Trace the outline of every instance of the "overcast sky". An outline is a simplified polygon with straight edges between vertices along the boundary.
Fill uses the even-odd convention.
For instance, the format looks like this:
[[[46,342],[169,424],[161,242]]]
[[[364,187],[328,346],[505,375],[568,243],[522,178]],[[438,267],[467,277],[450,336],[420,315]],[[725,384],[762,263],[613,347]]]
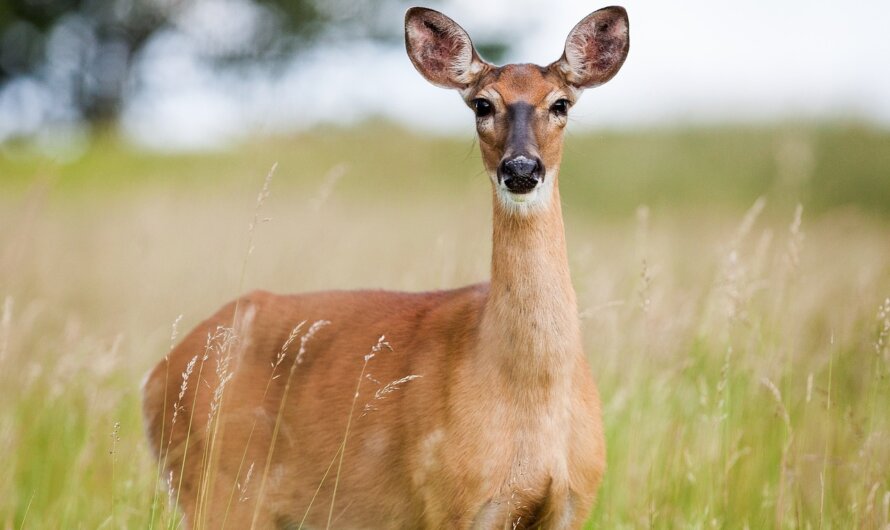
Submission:
[[[890,127],[890,0],[839,2],[796,0],[748,0],[744,2],[693,0],[656,1],[626,0],[631,30],[630,55],[621,72],[610,83],[587,92],[573,111],[573,128],[626,127],[726,121],[772,121],[784,119],[863,119]],[[299,130],[326,121],[352,123],[372,115],[381,115],[413,127],[440,133],[473,134],[472,116],[454,93],[428,85],[414,70],[403,49],[367,44],[323,48],[294,60],[276,80],[248,75],[221,77],[202,66],[189,51],[188,39],[172,34],[155,40],[146,51],[140,70],[145,89],[125,109],[123,120],[127,133],[145,145],[174,149],[213,147],[255,133]],[[509,61],[547,64],[560,56],[566,35],[576,22],[602,4],[585,1],[497,0],[451,0],[443,9],[473,36],[495,33],[513,38]],[[209,9],[194,22],[226,29],[226,10]]]

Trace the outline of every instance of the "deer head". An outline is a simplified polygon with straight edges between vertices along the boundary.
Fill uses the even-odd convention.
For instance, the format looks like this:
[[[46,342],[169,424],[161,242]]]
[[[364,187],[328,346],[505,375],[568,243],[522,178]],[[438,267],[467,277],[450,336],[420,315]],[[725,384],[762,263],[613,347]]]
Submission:
[[[563,132],[570,110],[584,89],[600,85],[611,79],[624,63],[629,47],[628,17],[622,7],[609,7],[595,11],[580,21],[569,33],[562,57],[547,66],[524,64],[493,65],[480,58],[465,30],[447,16],[431,9],[415,7],[408,10],[405,22],[406,44],[409,57],[422,76],[435,85],[458,90],[465,102],[474,112],[483,161],[500,204],[510,211],[527,215],[550,206],[562,156]]]

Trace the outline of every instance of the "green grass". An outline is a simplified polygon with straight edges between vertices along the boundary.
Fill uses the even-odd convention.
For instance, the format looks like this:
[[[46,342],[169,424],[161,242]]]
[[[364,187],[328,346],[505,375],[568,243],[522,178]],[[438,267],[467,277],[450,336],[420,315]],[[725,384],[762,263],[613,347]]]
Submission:
[[[800,126],[576,135],[568,138],[562,182],[574,280],[582,313],[586,347],[603,399],[609,451],[606,480],[590,523],[591,528],[885,528],[890,510],[890,321],[877,313],[890,293],[890,134],[862,126]],[[139,379],[170,348],[172,324],[181,313],[180,335],[240,291],[257,287],[289,292],[328,288],[378,287],[418,290],[460,286],[487,277],[490,230],[489,188],[471,140],[433,140],[378,124],[354,130],[326,130],[241,146],[224,153],[168,156],[141,153],[111,137],[101,138],[80,160],[62,165],[27,155],[22,146],[0,161],[0,384],[0,451],[5,457],[0,482],[0,526],[7,528],[148,528],[156,491],[160,499],[155,529],[175,520],[143,438],[139,404]],[[273,162],[280,163],[262,214],[272,219],[257,226],[243,286],[240,278],[257,191]],[[760,215],[744,215],[761,195],[767,201]],[[804,205],[799,229],[794,222],[796,203]]]
[[[652,207],[743,208],[760,196],[768,197],[770,207],[792,208],[801,201],[812,214],[849,206],[886,216],[890,215],[890,132],[857,124],[812,125],[802,124],[766,127],[732,127],[626,132],[567,133],[563,172],[564,201],[587,212],[623,217],[641,203]],[[34,155],[24,146],[6,146],[7,156],[0,156],[0,185],[21,189],[37,180],[49,183],[53,189],[63,194],[132,193],[150,186],[172,190],[184,185],[205,189],[222,184],[246,185],[245,175],[258,173],[257,161],[278,161],[286,175],[276,186],[313,186],[334,168],[342,167],[348,183],[337,191],[353,198],[395,192],[451,196],[475,186],[483,175],[470,128],[465,139],[432,139],[382,123],[372,123],[356,129],[322,128],[292,137],[244,144],[225,152],[163,156],[139,151],[110,134],[104,135],[73,163],[57,164]]]

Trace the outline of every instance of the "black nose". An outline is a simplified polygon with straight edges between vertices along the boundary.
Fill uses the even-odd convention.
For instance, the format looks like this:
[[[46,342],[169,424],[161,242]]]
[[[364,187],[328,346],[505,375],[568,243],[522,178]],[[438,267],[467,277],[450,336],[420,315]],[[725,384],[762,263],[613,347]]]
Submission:
[[[501,180],[510,191],[516,193],[527,193],[533,190],[541,181],[541,164],[537,157],[531,158],[521,155],[503,161],[499,168],[499,175]]]

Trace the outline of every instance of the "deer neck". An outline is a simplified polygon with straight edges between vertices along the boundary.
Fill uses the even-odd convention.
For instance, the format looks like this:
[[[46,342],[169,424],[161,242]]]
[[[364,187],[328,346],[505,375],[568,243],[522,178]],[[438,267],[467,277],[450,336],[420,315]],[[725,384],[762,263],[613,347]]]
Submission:
[[[567,380],[572,369],[574,356],[579,355],[581,350],[576,298],[571,282],[567,258],[565,234],[557,183],[555,174],[549,204],[544,208],[521,215],[508,211],[495,195],[494,202],[492,266],[490,288],[481,325],[483,363],[488,363],[487,373],[495,372],[509,381],[511,387],[526,393],[533,389],[546,389]]]

